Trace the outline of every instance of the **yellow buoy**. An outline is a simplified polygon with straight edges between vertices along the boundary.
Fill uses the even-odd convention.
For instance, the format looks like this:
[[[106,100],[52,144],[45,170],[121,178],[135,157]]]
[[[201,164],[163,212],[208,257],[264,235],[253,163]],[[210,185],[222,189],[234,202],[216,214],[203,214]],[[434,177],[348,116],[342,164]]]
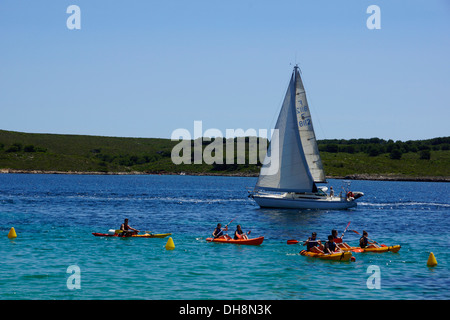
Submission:
[[[165,246],[166,250],[171,250],[175,249],[175,247],[172,237],[169,237],[169,238]]]
[[[8,238],[12,239],[17,237],[17,235],[15,231],[14,227],[12,227],[9,232],[8,234]]]
[[[427,266],[428,266],[432,267],[437,265],[437,261],[433,253],[434,252],[430,252],[430,254],[427,261]]]

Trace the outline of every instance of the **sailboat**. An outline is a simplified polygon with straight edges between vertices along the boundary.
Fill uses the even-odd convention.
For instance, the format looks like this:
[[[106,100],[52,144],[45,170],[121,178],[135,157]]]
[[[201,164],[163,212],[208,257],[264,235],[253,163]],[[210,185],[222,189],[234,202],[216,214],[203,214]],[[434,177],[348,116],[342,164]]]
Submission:
[[[362,192],[351,192],[348,185],[339,195],[328,195],[325,187],[318,187],[318,183],[327,183],[312,122],[311,115],[298,65],[294,68],[269,147],[261,168],[260,174],[254,190],[249,195],[260,207],[277,208],[312,209],[347,209],[357,206],[356,199],[363,196]]]

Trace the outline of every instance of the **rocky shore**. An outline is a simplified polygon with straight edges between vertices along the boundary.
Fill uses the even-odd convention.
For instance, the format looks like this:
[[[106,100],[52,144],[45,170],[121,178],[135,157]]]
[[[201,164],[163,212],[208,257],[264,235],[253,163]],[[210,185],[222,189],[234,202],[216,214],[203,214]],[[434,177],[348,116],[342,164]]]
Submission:
[[[61,174],[84,175],[183,175],[206,176],[223,176],[246,177],[258,177],[258,173],[250,173],[232,172],[228,173],[182,172],[168,172],[164,171],[156,172],[142,172],[138,171],[120,172],[104,172],[94,171],[90,172],[78,171],[55,171],[33,170],[18,170],[5,168],[7,169],[0,169],[0,173],[34,174]],[[359,180],[368,180],[391,181],[407,181],[430,182],[450,182],[450,177],[435,176],[421,176],[417,177],[400,175],[391,175],[387,174],[383,175],[355,174],[354,175],[340,176],[327,176],[327,179]]]

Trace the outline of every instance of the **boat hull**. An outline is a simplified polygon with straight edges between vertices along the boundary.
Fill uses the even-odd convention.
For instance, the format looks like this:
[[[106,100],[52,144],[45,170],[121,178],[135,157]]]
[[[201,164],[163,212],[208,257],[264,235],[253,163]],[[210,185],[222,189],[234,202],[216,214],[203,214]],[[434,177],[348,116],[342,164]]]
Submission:
[[[334,198],[327,197],[315,198],[290,198],[281,196],[263,195],[253,195],[252,197],[259,206],[263,208],[276,208],[299,209],[333,210],[343,210],[358,206],[354,200],[348,200],[334,197]]]

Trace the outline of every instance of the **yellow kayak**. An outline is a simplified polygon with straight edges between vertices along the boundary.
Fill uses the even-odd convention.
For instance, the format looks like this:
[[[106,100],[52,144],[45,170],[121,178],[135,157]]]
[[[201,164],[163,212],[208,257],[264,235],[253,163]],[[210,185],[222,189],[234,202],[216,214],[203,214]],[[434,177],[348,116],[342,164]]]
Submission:
[[[303,250],[299,253],[302,255],[325,260],[342,261],[348,261],[352,258],[352,253],[349,251],[340,252],[331,254],[326,254],[310,252],[305,250]]]
[[[392,252],[396,253],[397,252],[401,249],[401,245],[396,245],[392,246],[384,246],[372,248],[351,247],[349,248],[340,248],[345,251],[362,252],[374,252],[378,253],[387,252]]]

